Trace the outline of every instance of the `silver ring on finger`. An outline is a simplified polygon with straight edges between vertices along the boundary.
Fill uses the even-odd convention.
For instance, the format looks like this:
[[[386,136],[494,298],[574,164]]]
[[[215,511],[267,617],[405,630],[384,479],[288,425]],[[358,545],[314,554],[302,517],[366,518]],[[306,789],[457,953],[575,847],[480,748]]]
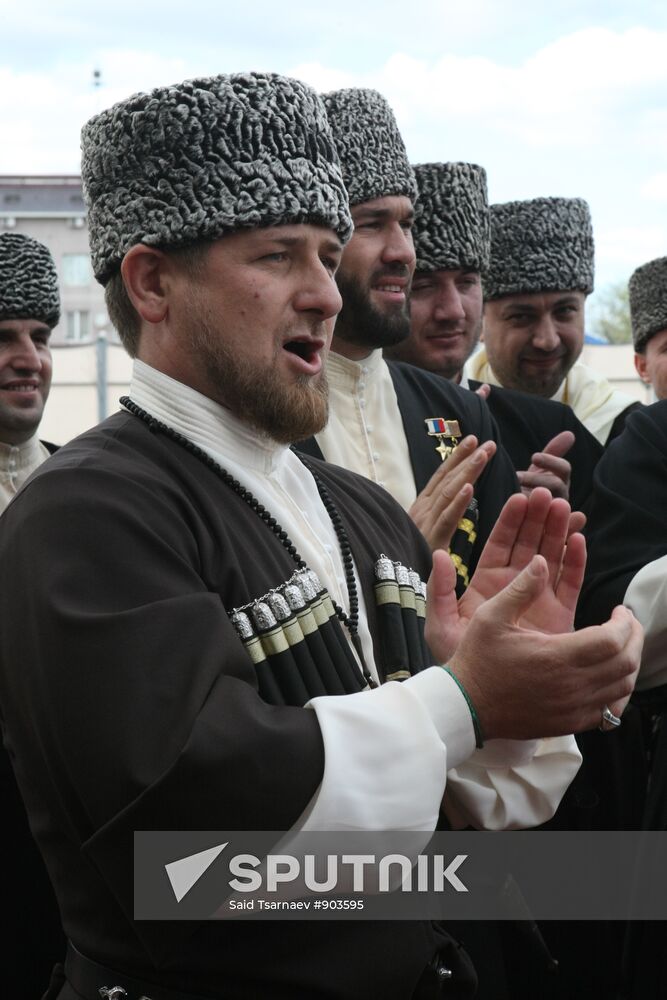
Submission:
[[[603,732],[610,732],[621,726],[621,718],[613,714],[609,707],[605,705],[601,713],[601,722],[598,728]]]

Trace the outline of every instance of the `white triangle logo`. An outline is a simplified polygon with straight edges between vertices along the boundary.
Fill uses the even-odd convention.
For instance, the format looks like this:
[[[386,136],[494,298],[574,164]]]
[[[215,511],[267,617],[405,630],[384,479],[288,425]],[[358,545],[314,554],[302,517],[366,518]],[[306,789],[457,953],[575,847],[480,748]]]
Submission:
[[[164,865],[177,901],[179,903],[195,884],[204,874],[227,845],[228,842]]]

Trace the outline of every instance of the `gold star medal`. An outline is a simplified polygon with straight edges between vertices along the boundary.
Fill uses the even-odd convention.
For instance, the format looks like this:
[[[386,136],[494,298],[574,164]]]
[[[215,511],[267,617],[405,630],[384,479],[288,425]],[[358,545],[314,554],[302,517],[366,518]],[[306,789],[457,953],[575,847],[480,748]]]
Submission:
[[[425,423],[428,435],[438,439],[436,450],[440,455],[442,461],[445,461],[453,452],[457,446],[461,437],[461,431],[457,420],[446,420],[440,417],[425,418]]]

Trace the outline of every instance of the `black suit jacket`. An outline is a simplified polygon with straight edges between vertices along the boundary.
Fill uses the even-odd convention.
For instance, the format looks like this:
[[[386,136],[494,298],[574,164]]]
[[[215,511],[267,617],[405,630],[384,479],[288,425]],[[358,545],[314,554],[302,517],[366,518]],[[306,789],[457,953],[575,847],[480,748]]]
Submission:
[[[8,753],[3,747],[0,751],[0,798],[2,802],[3,828],[3,844],[7,861],[0,876],[0,889],[9,915],[3,937],[7,956],[17,971],[12,988],[12,996],[17,1000],[34,1000],[42,995],[48,985],[51,971],[55,963],[64,959],[66,942],[53,889],[41,857],[30,831],[23,802],[19,793]],[[59,447],[46,441],[42,443],[52,455]]]
[[[417,493],[421,492],[442,462],[436,447],[437,441],[428,435],[424,422],[426,418],[439,417],[449,420],[458,420],[462,435],[475,434],[480,442],[493,440],[499,443],[498,452],[486,468],[475,486],[475,495],[479,504],[479,525],[470,568],[474,570],[480,553],[507,498],[519,488],[510,458],[501,446],[496,424],[488,408],[478,396],[438,376],[404,363],[388,362],[408,445],[413,474]],[[296,445],[297,449],[314,457],[325,458],[315,439],[311,438]]]
[[[530,466],[534,452],[542,451],[548,441],[562,431],[569,430],[575,434],[575,443],[565,457],[571,465],[570,503],[574,509],[585,509],[589,501],[593,485],[593,472],[604,451],[599,442],[581,422],[570,407],[562,403],[514,390],[500,387],[491,387],[487,404],[498,426],[503,446],[507,451],[516,470],[525,470]],[[473,380],[469,384],[472,390],[477,389],[481,383]]]

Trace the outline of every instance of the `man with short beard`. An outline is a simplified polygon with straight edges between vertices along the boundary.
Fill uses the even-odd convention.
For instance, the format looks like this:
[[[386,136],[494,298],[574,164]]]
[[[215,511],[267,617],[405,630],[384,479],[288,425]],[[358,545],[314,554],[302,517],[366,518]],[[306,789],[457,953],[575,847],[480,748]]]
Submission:
[[[586,555],[581,535],[568,536],[568,506],[542,492],[510,498],[476,576],[459,604],[454,597],[455,569],[443,553],[432,556],[412,522],[385,491],[341,468],[299,458],[285,443],[293,433],[318,432],[327,413],[318,385],[340,300],[334,277],[352,222],[324,106],[311,88],[282,76],[248,73],[198,79],[136,95],[93,118],[82,131],[82,170],[94,272],[107,289],[112,318],[134,361],[131,389],[119,412],[66,446],[37,472],[0,519],[0,688],[4,732],[33,828],[51,873],[69,940],[65,977],[49,994],[61,1000],[130,997],[306,1000],[325,995],[334,1000],[464,997],[446,936],[428,921],[150,921],[135,918],[133,837],[136,831],[323,831],[434,830],[445,789],[463,821],[484,827],[530,824],[551,814],[580,761],[569,730],[620,714],[631,689],[642,640],[637,625],[622,608],[595,633],[572,635],[571,622]],[[425,619],[423,580],[433,564]],[[164,886],[165,870],[156,860],[152,876]],[[527,706],[519,695],[529,682],[533,699]]]
[[[483,309],[482,277],[489,265],[490,242],[486,171],[476,164],[452,162],[420,164],[414,167],[419,194],[412,231],[417,261],[412,287],[410,337],[384,352],[391,358],[409,363],[475,390],[480,384],[462,379],[464,365],[476,347],[481,333]],[[511,458],[523,490],[545,485],[555,495],[569,499],[574,509],[581,510],[588,502],[592,487],[593,470],[603,451],[600,445],[566,405],[537,396],[494,386],[487,390],[487,403],[500,431],[503,444]]]
[[[352,88],[329,93],[323,97],[337,146],[355,228],[335,277],[344,303],[336,323],[327,369],[330,388],[329,424],[303,447],[308,452],[363,475],[385,487],[412,516],[433,548],[449,545],[456,558],[461,586],[465,585],[501,507],[518,485],[510,461],[501,447],[496,455],[497,428],[481,399],[414,367],[384,361],[381,351],[409,337],[409,291],[416,262],[411,232],[417,191],[414,174],[391,108],[377,91]],[[461,475],[452,488],[444,483],[442,457],[460,442],[457,458]],[[458,518],[437,520],[431,510],[449,498],[458,503]]]
[[[585,200],[577,198],[538,198],[490,206],[491,250],[489,267],[484,279],[484,347],[466,363],[465,376],[471,379],[565,402],[603,446],[621,431],[627,414],[639,405],[631,396],[613,388],[602,376],[578,360],[584,344],[584,313],[586,296],[593,290],[594,250],[590,211]]]
[[[27,236],[17,233],[3,233],[0,237],[0,512],[5,507],[34,470],[53,453],[54,446],[42,443],[38,437],[38,429],[51,385],[52,364],[49,343],[52,329],[59,321],[60,305],[57,272],[51,253],[45,245]]]

